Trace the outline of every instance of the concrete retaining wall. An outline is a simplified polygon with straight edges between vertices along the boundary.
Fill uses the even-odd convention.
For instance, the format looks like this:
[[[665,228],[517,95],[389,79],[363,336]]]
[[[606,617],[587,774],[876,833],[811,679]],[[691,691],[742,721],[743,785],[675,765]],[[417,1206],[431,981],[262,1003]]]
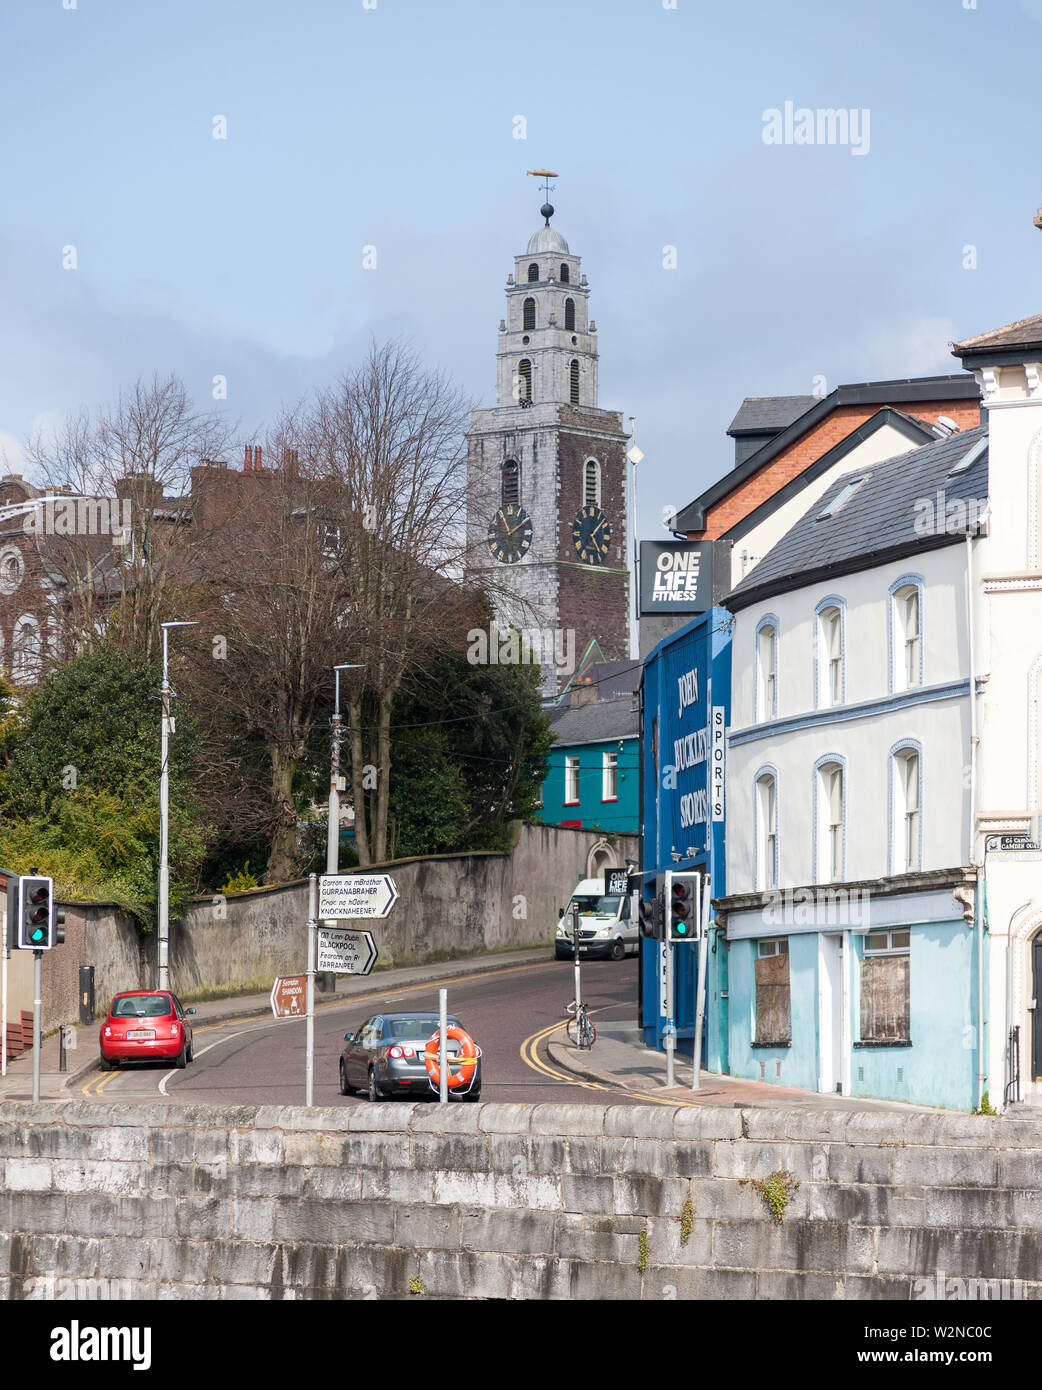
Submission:
[[[362,1105],[333,1109],[98,1106],[72,1100],[49,1106],[10,1102],[0,1109],[0,1297],[349,1298],[891,1298],[978,1297],[1042,1297],[1042,1129],[1034,1122],[954,1116],[746,1111],[658,1106]],[[753,1183],[787,1169],[799,1183],[781,1220],[772,1217]]]

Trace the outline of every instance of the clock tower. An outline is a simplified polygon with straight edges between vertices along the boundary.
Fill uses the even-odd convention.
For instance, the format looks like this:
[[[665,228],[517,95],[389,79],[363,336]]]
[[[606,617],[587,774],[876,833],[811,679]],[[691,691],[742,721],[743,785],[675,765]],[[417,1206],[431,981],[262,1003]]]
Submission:
[[[540,210],[545,224],[533,234],[506,282],[506,317],[500,322],[497,355],[497,400],[494,408],[474,410],[468,438],[468,572],[471,579],[489,586],[500,625],[515,627],[542,643],[544,695],[554,697],[572,675],[566,653],[578,664],[594,638],[607,661],[629,657],[629,594],[626,436],[621,413],[598,408],[598,360],[596,324],[589,316],[589,288],[579,259],[550,220],[555,210],[547,201]]]

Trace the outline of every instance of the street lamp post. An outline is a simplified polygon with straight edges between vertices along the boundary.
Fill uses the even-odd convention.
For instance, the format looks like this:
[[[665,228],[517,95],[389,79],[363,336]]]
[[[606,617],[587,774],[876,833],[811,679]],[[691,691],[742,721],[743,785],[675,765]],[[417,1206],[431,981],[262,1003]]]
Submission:
[[[339,863],[339,837],[340,827],[339,778],[341,726],[339,702],[339,671],[350,669],[363,669],[360,664],[340,664],[335,666],[335,704],[332,718],[331,769],[328,802],[327,853],[326,874],[337,874]]]
[[[170,700],[171,692],[168,673],[168,628],[199,625],[195,622],[172,621],[160,624],[163,635],[163,681],[161,691],[161,766],[160,789],[160,849],[158,935],[158,989],[169,990],[169,739],[174,727],[170,714]]]

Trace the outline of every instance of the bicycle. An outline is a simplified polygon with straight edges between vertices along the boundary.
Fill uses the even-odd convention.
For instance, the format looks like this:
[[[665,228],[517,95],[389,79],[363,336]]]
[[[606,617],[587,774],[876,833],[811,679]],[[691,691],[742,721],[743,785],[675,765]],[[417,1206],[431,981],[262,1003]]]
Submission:
[[[589,1015],[587,1007],[584,1003],[573,1000],[567,1006],[567,1011],[571,1016],[567,1025],[567,1034],[569,1041],[582,1050],[590,1050],[595,1043],[597,1034],[595,1025]]]

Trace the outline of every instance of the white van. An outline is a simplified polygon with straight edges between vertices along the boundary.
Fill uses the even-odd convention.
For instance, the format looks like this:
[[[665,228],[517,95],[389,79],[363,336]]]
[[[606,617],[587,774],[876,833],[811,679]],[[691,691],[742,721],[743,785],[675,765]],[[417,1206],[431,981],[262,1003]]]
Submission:
[[[566,908],[561,912],[555,940],[555,955],[558,960],[573,959],[572,906],[577,903],[579,910],[580,958],[608,957],[619,961],[629,953],[637,954],[639,940],[637,894],[605,895],[603,877],[584,880],[578,883]]]

